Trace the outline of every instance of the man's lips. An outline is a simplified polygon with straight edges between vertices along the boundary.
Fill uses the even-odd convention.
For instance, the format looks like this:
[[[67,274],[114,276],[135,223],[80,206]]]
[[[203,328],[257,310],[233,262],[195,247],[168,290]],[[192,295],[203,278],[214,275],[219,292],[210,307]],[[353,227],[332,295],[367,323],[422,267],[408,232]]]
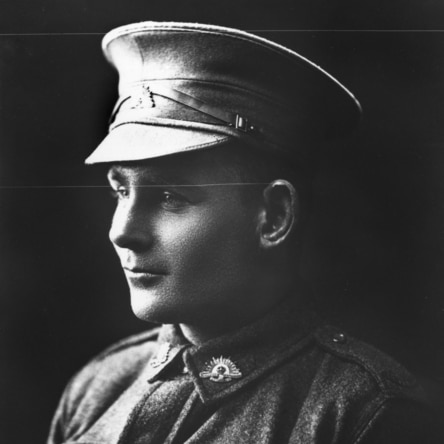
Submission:
[[[139,267],[130,267],[124,266],[123,268],[125,273],[128,275],[136,277],[139,276],[161,276],[166,274],[166,273],[159,270],[141,268]]]
[[[161,272],[157,270],[149,269],[134,267],[123,267],[125,275],[131,287],[140,289],[145,290],[161,282],[166,273]]]

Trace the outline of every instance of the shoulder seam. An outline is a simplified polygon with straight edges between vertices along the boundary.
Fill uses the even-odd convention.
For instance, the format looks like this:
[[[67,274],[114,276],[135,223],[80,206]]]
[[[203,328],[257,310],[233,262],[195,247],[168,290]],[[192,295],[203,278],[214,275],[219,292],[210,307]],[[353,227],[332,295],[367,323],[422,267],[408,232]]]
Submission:
[[[345,352],[341,352],[335,349],[329,347],[323,344],[322,342],[318,341],[318,344],[324,351],[345,361],[358,366],[371,376],[375,381],[380,389],[385,393],[386,391],[386,387],[382,379],[376,370],[372,369],[373,368],[368,368],[364,362],[355,356]]]
[[[413,377],[401,364],[391,358],[384,353],[374,348],[373,346],[357,341],[362,344],[368,349],[377,352],[387,360],[387,365],[391,364],[397,367],[392,372],[387,370],[377,368],[369,362],[367,358],[358,356],[345,349],[343,350],[338,347],[332,346],[325,342],[320,335],[316,334],[317,343],[324,351],[343,360],[359,366],[374,379],[381,390],[386,393],[393,393],[393,382],[398,389],[402,387],[405,388],[407,387],[412,388],[417,385],[417,381],[413,379]],[[400,377],[396,378],[395,373],[400,375]],[[408,376],[412,378],[411,382],[408,380]],[[405,376],[402,376],[401,372],[405,372]],[[389,376],[393,373],[393,377]]]
[[[354,444],[358,444],[361,438],[365,432],[368,429],[375,419],[378,413],[384,406],[387,402],[389,398],[385,397],[384,398],[380,400],[380,402],[376,405],[374,410],[368,420],[363,423],[365,424],[360,424],[360,427],[355,430],[352,435],[353,442]]]
[[[415,404],[420,405],[421,403],[416,400],[393,396],[384,396],[380,401],[375,407],[374,411],[373,411],[368,420],[363,423],[360,428],[356,428],[352,436],[353,440],[353,444],[359,444],[361,441],[361,439],[372,424],[377,418],[378,413],[391,402],[401,402],[403,403],[408,402],[412,402]]]

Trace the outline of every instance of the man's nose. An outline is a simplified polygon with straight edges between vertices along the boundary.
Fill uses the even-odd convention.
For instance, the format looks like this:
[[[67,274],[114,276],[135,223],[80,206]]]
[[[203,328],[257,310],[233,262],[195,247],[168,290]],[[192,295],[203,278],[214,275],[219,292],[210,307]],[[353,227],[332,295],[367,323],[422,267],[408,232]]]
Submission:
[[[127,202],[118,204],[114,214],[111,226],[109,233],[109,237],[111,241],[116,247],[129,249],[135,251],[142,251],[148,248],[152,242],[152,237],[148,215],[141,211],[134,202],[129,201]]]

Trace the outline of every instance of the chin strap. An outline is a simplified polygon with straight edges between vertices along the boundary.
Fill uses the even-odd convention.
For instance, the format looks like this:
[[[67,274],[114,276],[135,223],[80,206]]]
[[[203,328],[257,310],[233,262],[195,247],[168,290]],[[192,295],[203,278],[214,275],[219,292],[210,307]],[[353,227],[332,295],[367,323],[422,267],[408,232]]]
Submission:
[[[246,118],[238,114],[219,109],[197,98],[172,88],[160,87],[156,86],[155,90],[144,84],[142,94],[138,91],[136,96],[129,95],[120,99],[114,108],[109,121],[109,125],[114,121],[122,105],[129,100],[138,100],[131,108],[136,109],[151,108],[156,107],[154,97],[155,95],[168,99],[219,120],[228,126],[243,132],[249,132],[258,130]]]

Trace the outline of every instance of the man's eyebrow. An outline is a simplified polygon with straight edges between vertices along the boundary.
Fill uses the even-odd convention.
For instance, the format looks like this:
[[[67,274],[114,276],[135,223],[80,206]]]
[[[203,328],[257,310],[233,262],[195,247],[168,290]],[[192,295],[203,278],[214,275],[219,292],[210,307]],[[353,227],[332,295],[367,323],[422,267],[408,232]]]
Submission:
[[[144,177],[143,172],[141,175],[142,182],[136,187],[141,188],[152,188],[169,186],[170,187],[187,187],[191,188],[206,187],[229,186],[261,186],[266,185],[270,182],[230,182],[196,183],[185,180],[181,177],[175,176],[169,176],[157,175],[154,177]],[[127,180],[126,176],[121,171],[121,167],[117,166],[113,166],[108,170],[107,176],[109,180],[125,183]]]
[[[136,187],[148,187],[183,186],[190,187],[197,185],[181,177],[176,175],[152,174],[141,171],[137,174],[139,183]],[[112,166],[108,171],[107,176],[108,180],[124,183],[128,182],[128,178],[124,171],[124,167],[118,166]],[[197,184],[198,187],[201,184]]]
[[[124,177],[122,173],[119,171],[119,167],[113,166],[108,170],[107,174],[107,178],[110,180],[121,181],[119,182],[124,181]]]

